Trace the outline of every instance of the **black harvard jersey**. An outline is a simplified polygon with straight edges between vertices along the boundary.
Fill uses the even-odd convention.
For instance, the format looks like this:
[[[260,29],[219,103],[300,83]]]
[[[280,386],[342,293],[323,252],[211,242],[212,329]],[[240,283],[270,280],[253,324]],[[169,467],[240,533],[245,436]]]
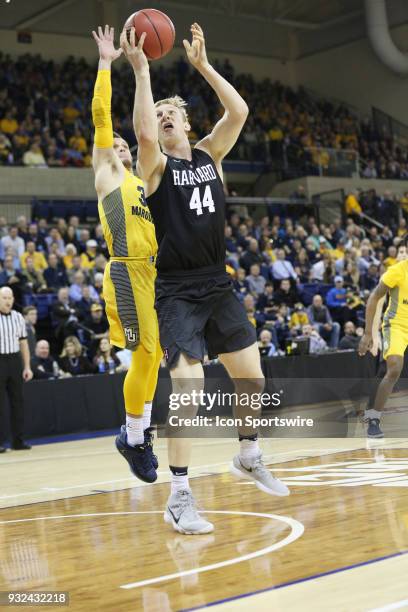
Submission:
[[[225,261],[224,225],[225,219],[225,199],[222,182],[211,157],[204,150],[192,149],[192,161],[167,156],[167,162],[161,182],[156,192],[146,199],[155,225],[158,247],[157,272],[167,272],[190,271],[219,265],[221,269]]]

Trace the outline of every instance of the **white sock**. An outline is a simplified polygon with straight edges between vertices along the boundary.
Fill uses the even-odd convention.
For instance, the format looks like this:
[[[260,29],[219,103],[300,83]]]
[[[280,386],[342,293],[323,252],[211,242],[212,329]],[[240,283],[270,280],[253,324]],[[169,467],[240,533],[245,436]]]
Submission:
[[[139,445],[144,443],[143,422],[143,417],[134,417],[126,414],[126,424],[127,442],[130,446],[134,446]]]
[[[240,451],[239,456],[245,466],[249,465],[254,458],[258,457],[261,453],[260,446],[259,448],[258,440],[251,440],[245,439],[240,441]]]
[[[190,489],[189,485],[188,474],[179,475],[175,474],[172,473],[171,486],[171,494],[173,494],[181,490],[188,490]]]
[[[151,423],[152,402],[146,402],[144,406],[143,421],[143,429],[145,430],[150,427]]]
[[[366,409],[365,412],[365,418],[370,419],[380,419],[382,414],[382,412],[374,409]]]

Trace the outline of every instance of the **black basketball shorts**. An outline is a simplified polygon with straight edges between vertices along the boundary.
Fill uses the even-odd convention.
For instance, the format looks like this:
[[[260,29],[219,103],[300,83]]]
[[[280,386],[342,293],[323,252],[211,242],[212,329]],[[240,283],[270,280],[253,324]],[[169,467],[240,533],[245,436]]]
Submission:
[[[177,365],[181,352],[196,360],[202,361],[207,350],[210,360],[220,354],[234,352],[252,345],[257,340],[255,328],[249,321],[243,306],[233,292],[232,283],[226,271],[220,272],[218,267],[217,273],[210,277],[207,270],[200,275],[195,271],[194,275],[184,274],[175,276],[159,273],[155,287],[156,294],[155,305],[158,317],[161,344],[169,369],[173,368]]]

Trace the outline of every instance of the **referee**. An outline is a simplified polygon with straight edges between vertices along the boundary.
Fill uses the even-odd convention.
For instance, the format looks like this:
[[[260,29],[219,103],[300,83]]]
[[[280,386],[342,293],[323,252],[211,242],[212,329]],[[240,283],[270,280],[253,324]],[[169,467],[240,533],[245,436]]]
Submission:
[[[23,316],[12,308],[14,300],[13,291],[8,287],[1,287],[0,292],[0,414],[4,412],[6,390],[8,393],[11,410],[10,419],[12,438],[12,450],[28,450],[32,448],[23,441],[24,414],[23,393],[23,381],[29,381],[33,376],[30,366],[30,356],[27,338],[26,326]],[[5,448],[0,445],[0,453],[5,452]]]

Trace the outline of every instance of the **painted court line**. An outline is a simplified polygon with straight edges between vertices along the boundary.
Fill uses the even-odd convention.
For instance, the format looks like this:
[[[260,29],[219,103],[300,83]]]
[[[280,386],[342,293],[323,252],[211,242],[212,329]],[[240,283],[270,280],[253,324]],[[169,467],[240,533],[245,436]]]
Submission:
[[[124,478],[105,481],[96,481],[63,487],[55,487],[49,486],[41,487],[34,491],[26,492],[15,494],[0,495],[0,500],[4,500],[33,495],[37,495],[44,491],[49,492],[60,492],[89,487],[92,488],[96,486],[131,481],[135,483],[135,488],[138,487],[147,486],[141,484],[133,477]],[[225,461],[215,463],[192,466],[189,469],[190,472],[200,470],[226,465],[227,467],[231,461],[230,459]],[[264,459],[276,458],[279,454],[274,454],[272,455],[264,455]],[[159,476],[169,474],[168,470],[157,471]],[[162,483],[154,483],[157,484],[164,484]]]
[[[215,514],[223,514],[264,518],[285,523],[291,528],[291,533],[280,541],[251,553],[212,564],[161,576],[136,582],[124,584],[118,587],[124,589],[131,589],[162,582],[194,574],[205,572],[235,564],[255,558],[283,548],[296,540],[304,534],[304,527],[302,523],[289,517],[271,514],[239,511],[207,511],[204,513]],[[64,515],[37,517],[22,519],[16,519],[0,521],[0,525],[66,519],[87,518],[110,516],[136,515],[155,514],[163,514],[163,511],[120,511],[118,512],[108,512]]]
[[[358,563],[338,568],[306,577],[257,590],[251,591],[237,595],[213,601],[206,604],[188,608],[181,609],[177,612],[193,612],[225,603],[247,598],[252,596],[277,590],[323,578],[335,574],[344,572],[394,558],[400,557],[408,554],[408,550],[404,550],[399,552]],[[373,609],[368,612],[375,612]],[[386,610],[379,608],[384,612]]]
[[[137,588],[191,575],[209,571],[217,569],[253,559],[283,548],[298,539],[304,533],[304,526],[298,521],[289,517],[271,514],[239,511],[205,511],[205,514],[223,514],[243,516],[251,516],[255,517],[266,518],[283,522],[290,526],[292,532],[286,537],[280,541],[251,553],[212,564],[170,574],[160,576],[153,578],[126,584],[119,586],[123,589],[130,589]]]
[[[392,603],[382,607],[369,610],[368,612],[389,612],[393,610],[400,609],[406,606],[408,607],[408,599],[404,599],[406,600],[401,600],[397,602]]]

